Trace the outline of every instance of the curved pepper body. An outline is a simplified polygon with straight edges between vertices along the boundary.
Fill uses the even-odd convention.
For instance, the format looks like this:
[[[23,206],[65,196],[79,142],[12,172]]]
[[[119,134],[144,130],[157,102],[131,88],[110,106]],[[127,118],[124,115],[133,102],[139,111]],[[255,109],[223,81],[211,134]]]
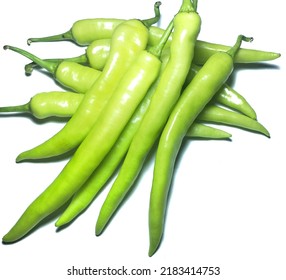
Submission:
[[[166,211],[167,200],[176,158],[181,146],[181,144],[188,130],[199,114],[210,101],[223,84],[229,77],[233,70],[233,57],[227,53],[217,53],[211,56],[200,70],[194,77],[189,84],[184,90],[180,98],[175,106],[161,135],[159,142],[155,160],[152,187],[150,196],[149,213],[149,256],[153,255],[157,249],[160,243],[163,234]]]
[[[84,93],[88,91],[96,80],[100,77],[101,71],[97,70],[94,68],[88,67],[75,62],[63,61],[58,66],[56,70],[55,75],[57,79],[63,86],[73,90],[80,93]]]
[[[95,122],[92,128],[79,146],[71,159],[58,176],[40,196],[34,200],[11,230],[3,239],[6,242],[12,242],[20,238],[24,235],[43,219],[64,204],[85,183],[113,146],[127,123],[152,84],[158,76],[161,64],[159,59],[146,51],[141,51],[136,59],[130,66],[128,70],[121,80],[111,97],[103,112]],[[138,24],[131,23],[132,27]]]
[[[86,182],[73,197],[72,201],[56,223],[56,226],[61,226],[69,222],[88,206],[97,194],[104,186],[107,181],[108,181],[119,165],[125,155],[136,132],[150,103],[150,101],[155,90],[160,76],[159,76],[149,89],[144,98],[126,125],[115,143],[109,152]],[[164,65],[164,60],[162,63],[161,72]],[[154,71],[155,69],[150,69],[150,71]]]
[[[255,111],[245,98],[235,90],[228,85],[229,84],[224,83],[223,85],[215,95],[213,99],[214,103],[219,103],[230,108],[240,112],[254,119],[256,119],[256,113]],[[192,65],[185,82],[185,87],[189,84],[195,75],[197,74],[201,67],[194,64],[192,64]]]
[[[233,88],[226,84],[224,84],[215,96],[214,98],[214,102],[221,104],[237,111],[253,119],[256,119],[257,117],[255,110],[253,108],[247,101],[244,97]]]
[[[84,19],[76,21],[73,25],[71,29],[72,37],[75,42],[80,45],[87,45],[94,41],[94,40],[101,39],[109,39],[111,38],[114,31],[118,25],[125,21],[126,20],[120,19],[116,19],[97,18],[93,19]]]
[[[251,63],[274,60],[280,57],[280,53],[264,51],[260,50],[240,48],[234,57],[234,62],[237,63]],[[196,45],[195,52],[194,64],[195,63],[199,65],[203,65],[206,62],[209,57],[218,52],[225,52],[231,47],[225,45],[207,42],[205,41],[199,41],[199,39]]]
[[[53,157],[64,153],[78,146],[85,137],[93,125],[116,88],[121,79],[132,63],[133,63],[137,56],[146,46],[148,38],[148,30],[139,20],[131,20],[125,22],[117,28],[112,39],[111,48],[111,52],[107,63],[100,76],[86,93],[77,111],[62,129],[51,138],[38,146],[22,153],[17,157],[16,161],[21,161],[25,159],[35,159]]]
[[[91,43],[92,44],[88,46],[86,50],[86,54],[90,67],[91,67],[98,70],[102,70],[104,67],[108,58],[110,51],[110,39],[102,39],[100,40],[96,40]]]
[[[270,137],[270,134],[268,130],[261,124],[257,121],[245,115],[216,106],[212,105],[209,105],[204,108],[204,110],[198,115],[197,120],[199,121],[217,123],[234,126],[245,129],[263,134],[268,137]]]
[[[132,141],[129,149],[118,176],[115,181],[100,211],[96,226],[96,234],[100,234],[115,211],[133,184],[143,165],[145,158],[155,142],[168,117],[171,110],[179,97],[181,90],[192,61],[194,45],[199,32],[201,23],[200,18],[196,13],[178,13],[174,18],[174,27],[172,44],[170,46],[170,57],[161,77],[148,109],[143,119],[141,124]]]
[[[75,113],[83,98],[83,94],[78,94],[71,92],[54,91],[52,92],[47,92],[39,93],[34,96],[31,99],[29,103],[29,108],[32,115],[39,119],[43,119],[49,117],[70,117]]]

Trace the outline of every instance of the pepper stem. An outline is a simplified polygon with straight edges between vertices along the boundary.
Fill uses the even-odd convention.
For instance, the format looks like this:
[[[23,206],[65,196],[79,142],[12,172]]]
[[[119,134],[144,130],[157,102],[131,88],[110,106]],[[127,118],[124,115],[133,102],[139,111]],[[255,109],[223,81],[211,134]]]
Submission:
[[[30,38],[27,40],[27,44],[29,45],[33,42],[48,42],[65,41],[73,41],[72,29],[68,30],[68,31],[61,34],[44,37],[38,38]]]
[[[171,34],[173,30],[174,24],[173,19],[172,19],[168,26],[162,35],[162,36],[158,44],[154,46],[149,48],[148,51],[154,55],[158,57],[160,57],[162,53],[163,49]],[[195,12],[193,4],[195,3],[196,5],[197,1],[195,0],[196,1],[187,0],[183,0],[183,2],[180,8],[178,13],[186,13]]]
[[[86,54],[81,55],[76,57],[62,59],[58,58],[53,59],[46,59],[43,61],[51,63],[55,63],[59,64],[60,63],[64,60],[65,61],[74,62],[82,64],[84,64],[88,63],[88,60]],[[26,75],[31,75],[34,69],[37,68],[41,68],[41,65],[38,64],[34,62],[32,62],[25,65],[25,71]]]
[[[148,48],[148,52],[149,52],[158,57],[160,57],[162,53],[163,49],[171,34],[174,26],[173,19],[169,24],[168,26],[162,35],[158,44],[154,46]]]
[[[21,105],[12,106],[0,107],[0,113],[7,113],[11,112],[15,113],[20,112],[18,113],[30,112],[30,104],[28,101],[28,103]]]
[[[182,4],[180,8],[179,12],[185,12],[187,13],[192,12],[196,12],[197,2],[197,0],[183,0]]]
[[[228,50],[227,53],[233,58],[236,54],[238,50],[239,50],[242,43],[242,41],[248,42],[252,42],[253,41],[253,37],[247,37],[243,35],[239,35],[237,38],[235,45]]]
[[[54,75],[59,63],[60,62],[55,62],[51,61],[43,60],[32,54],[22,49],[15,47],[7,45],[6,45],[3,47],[5,51],[6,50],[8,49],[16,52],[28,58],[41,67],[45,69]]]
[[[154,6],[154,10],[155,16],[149,19],[142,20],[142,21],[148,28],[151,27],[151,26],[159,21],[161,16],[159,6],[160,8],[161,3],[162,2],[158,1],[156,2],[155,2]]]

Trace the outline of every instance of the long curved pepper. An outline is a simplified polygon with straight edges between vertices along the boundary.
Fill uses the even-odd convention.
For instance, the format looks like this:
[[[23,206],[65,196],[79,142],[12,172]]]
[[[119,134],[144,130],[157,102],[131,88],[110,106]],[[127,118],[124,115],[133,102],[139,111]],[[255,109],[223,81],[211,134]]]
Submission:
[[[64,204],[84,184],[111,149],[136,109],[153,83],[156,79],[159,73],[161,65],[160,56],[165,43],[172,30],[172,25],[166,32],[157,48],[153,48],[150,50],[142,50],[137,53],[137,58],[131,63],[129,68],[122,77],[104,109],[85,138],[79,146],[74,155],[58,176],[44,192],[33,201],[11,230],[3,238],[3,242],[12,242],[17,240],[23,236],[39,222]],[[132,22],[123,22],[124,29],[132,27],[133,33],[142,27],[141,33],[148,33],[146,28],[140,21],[132,20]],[[145,36],[145,42],[147,43],[147,36]]]
[[[69,30],[63,33],[55,35],[45,37],[37,38],[29,38],[26,43],[29,45],[34,42],[49,42],[66,41],[70,41],[82,46],[88,45],[94,41],[100,39],[110,39],[113,35],[114,30],[122,23],[126,21],[125,19],[105,18],[97,18],[93,19],[84,19],[76,21]],[[160,0],[154,3],[154,10],[155,16],[149,20],[148,25],[156,24],[160,15],[159,7],[161,4]]]
[[[31,149],[20,154],[16,159],[17,162],[27,159],[33,159],[50,158],[67,152],[75,148],[80,144],[96,121],[124,75],[131,65],[135,60],[140,52],[146,48],[148,39],[148,27],[144,21],[134,19],[124,22],[118,26],[113,34],[111,45],[111,51],[106,64],[100,76],[86,93],[77,111],[62,129],[52,137],[41,144]],[[150,21],[146,20],[147,24]]]
[[[111,178],[127,151],[134,132],[139,124],[136,122],[134,114],[133,123],[129,123],[129,126],[123,133],[108,154],[82,187],[76,192],[68,206],[56,222],[56,226],[60,227],[69,223],[74,219],[90,205],[95,198],[102,190],[106,185],[107,181]],[[214,140],[216,139],[223,140],[231,138],[231,134],[220,129],[212,127],[202,123],[196,122],[190,128],[186,134],[186,137],[190,139],[210,139]],[[140,112],[137,112],[136,116],[141,116]]]
[[[179,100],[174,108],[162,133],[159,142],[156,154],[155,161],[152,186],[150,197],[149,214],[149,256],[152,256],[156,251],[160,243],[163,233],[166,209],[168,199],[168,195],[174,168],[176,158],[186,133],[199,114],[213,97],[218,90],[232,73],[234,63],[233,58],[237,51],[240,47],[242,40],[249,41],[253,39],[239,35],[236,44],[229,51],[217,53],[210,58],[207,61],[183,92]]]
[[[43,68],[52,74],[53,78],[59,83],[66,88],[79,92],[83,93],[87,91],[95,81],[100,77],[101,71],[92,68],[87,66],[82,65],[76,62],[71,61],[59,60],[43,60],[29,52],[19,48],[13,46],[5,45],[4,48],[6,50],[8,49],[18,53],[30,59],[35,63]]]
[[[73,197],[70,203],[63,213],[56,222],[56,226],[59,227],[68,223],[81,213],[92,202],[95,197],[102,189],[118,167],[126,154],[132,140],[149,106],[151,100],[161,76],[161,74],[165,67],[166,59],[163,55],[161,56],[162,64],[158,78],[152,85],[145,96],[140,105],[139,105],[115,143],[107,155],[85,183]]]
[[[172,108],[180,96],[181,90],[193,59],[193,49],[200,30],[201,20],[199,16],[194,10],[190,0],[183,0],[180,11],[174,16],[173,20],[174,28],[172,36],[172,41],[170,47],[170,56],[167,64],[161,76],[155,92],[147,111],[144,116],[143,120],[130,145],[129,149],[119,173],[101,208],[96,225],[96,234],[98,235],[103,231],[109,220],[132,186],[142,167],[146,157],[154,144],[166,121]]]

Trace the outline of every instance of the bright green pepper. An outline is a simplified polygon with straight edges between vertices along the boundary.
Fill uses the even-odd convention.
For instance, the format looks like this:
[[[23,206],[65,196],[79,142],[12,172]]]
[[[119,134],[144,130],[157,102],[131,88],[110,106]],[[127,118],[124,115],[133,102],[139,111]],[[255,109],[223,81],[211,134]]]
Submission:
[[[96,234],[99,235],[105,227],[113,214],[133,184],[141,169],[148,152],[150,151],[166,121],[172,108],[180,96],[181,90],[191,65],[193,57],[195,43],[200,30],[201,20],[199,16],[194,10],[190,0],[184,0],[180,10],[175,16],[173,20],[174,24],[174,30],[172,36],[172,41],[170,47],[170,56],[167,64],[162,74],[159,82],[150,104],[141,124],[130,145],[129,149],[119,173],[101,208],[96,225]]]
[[[205,122],[218,123],[226,125],[229,125],[245,129],[250,131],[257,132],[263,134],[268,137],[270,137],[270,134],[268,130],[261,124],[257,121],[249,117],[239,113],[229,110],[213,105],[208,104],[197,117],[196,120],[199,121]]]
[[[110,39],[113,31],[118,24],[124,21],[123,19],[116,19],[112,18],[108,19],[97,18],[93,19],[84,19],[76,21],[73,25],[70,30],[62,34],[39,38],[32,38],[28,39],[28,44],[35,42],[43,42],[62,41],[66,40],[71,41],[79,45],[84,46],[89,45],[96,40],[105,39]],[[252,63],[275,60],[281,56],[280,53],[258,50],[241,48],[237,53],[233,60],[237,63]],[[201,40],[197,40],[195,48],[194,63],[202,66],[211,55],[217,52],[228,50],[231,47],[224,45]],[[153,26],[150,28],[149,45],[156,45],[160,39],[161,35],[165,31],[161,28]],[[167,48],[170,45],[166,45]]]
[[[45,69],[53,75],[54,79],[66,88],[73,90],[77,92],[85,93],[93,84],[99,77],[101,73],[101,71],[92,68],[87,66],[82,65],[76,62],[71,61],[59,60],[43,60],[32,54],[22,49],[12,46],[6,45],[3,49],[9,49],[21,54],[25,56],[33,61],[38,65],[39,65]]]
[[[46,37],[38,38],[30,38],[26,41],[29,46],[32,42],[40,42],[71,41],[81,46],[88,45],[97,40],[104,39],[110,39],[113,35],[114,30],[122,23],[127,20],[122,19],[108,18],[97,18],[93,19],[84,19],[76,21],[68,31],[61,34]],[[153,19],[149,20],[148,25],[152,26],[151,25],[157,22],[160,15],[159,7],[162,3],[159,1],[157,1],[154,6],[154,11],[155,15]],[[154,45],[158,44],[160,40],[159,38]],[[159,34],[162,35],[163,31]]]
[[[83,99],[84,95],[72,92],[60,91],[53,91],[49,92],[43,92],[35,94],[30,100],[30,101],[22,105],[0,107],[0,113],[16,112],[21,113],[28,113],[37,118],[42,119],[50,117],[71,117],[76,111]]]
[[[146,48],[148,37],[148,29],[140,20],[130,20],[123,23],[117,27],[116,32],[113,33],[113,37],[111,45],[111,52],[107,62],[100,76],[86,93],[84,98],[76,112],[63,128],[59,132],[43,143],[31,149],[20,154],[16,159],[18,162],[27,159],[36,159],[52,157],[65,153],[78,146],[86,136],[89,131],[95,122],[125,73],[141,51]]]
[[[150,89],[142,102],[133,115],[129,122],[126,126],[115,144],[99,166],[93,173],[88,180],[73,197],[71,202],[57,221],[55,225],[59,227],[68,223],[81,213],[93,201],[96,196],[102,189],[118,167],[123,158],[126,154],[134,135],[139,127],[144,115],[148,108],[160,78],[160,76]],[[224,139],[227,139],[232,136],[228,133],[221,130],[198,123],[196,123],[191,127],[186,136],[192,138]],[[162,60],[163,64],[161,69],[161,73],[164,70],[167,60],[163,58]]]
[[[212,102],[217,103],[223,105],[232,109],[240,112],[250,117],[251,118],[256,119],[256,112],[243,96],[240,94],[235,90],[228,85],[229,84],[224,83],[222,87],[220,89],[215,95]],[[188,85],[201,68],[193,63],[185,82],[184,89]]]
[[[250,39],[243,36],[239,36],[234,47],[227,52],[221,52],[211,56],[185,89],[173,110],[169,118],[161,135],[156,153],[152,187],[150,196],[149,215],[149,256],[152,256],[156,251],[160,243],[163,234],[167,203],[169,190],[176,158],[184,138],[188,130],[199,114],[210,101],[218,90],[226,81],[233,71],[233,58],[240,46],[242,40],[250,41]]]
[[[119,83],[104,109],[95,122],[85,138],[77,149],[73,156],[58,176],[43,193],[34,200],[9,232],[3,238],[3,242],[12,242],[19,239],[35,226],[37,223],[63,205],[85,182],[105,157],[116,142],[120,134],[150,87],[157,77],[162,63],[158,57],[161,55],[161,50],[172,30],[172,25],[170,25],[158,46],[149,50],[142,49],[136,53],[137,57],[130,65],[125,75],[121,76],[121,79]],[[142,41],[147,43],[148,34],[147,29],[140,21],[132,20],[118,26],[120,36],[119,37],[122,41],[123,33],[127,30],[132,32],[132,37],[136,31],[136,39],[131,42],[136,42],[138,50],[144,45]],[[130,49],[125,46],[130,54]],[[141,39],[138,43],[139,38]]]

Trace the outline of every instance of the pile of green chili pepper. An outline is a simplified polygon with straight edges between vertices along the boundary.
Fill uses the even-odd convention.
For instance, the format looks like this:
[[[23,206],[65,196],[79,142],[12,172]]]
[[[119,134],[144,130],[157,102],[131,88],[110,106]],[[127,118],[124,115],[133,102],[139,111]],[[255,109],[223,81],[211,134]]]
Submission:
[[[150,195],[149,216],[149,257],[159,248],[163,234],[170,186],[177,157],[184,139],[230,139],[231,134],[212,125],[226,125],[261,134],[270,137],[269,131],[259,122],[255,111],[245,98],[227,83],[237,63],[255,63],[274,60],[280,57],[279,53],[242,48],[241,43],[253,41],[251,37],[235,34],[236,40],[232,47],[199,40],[202,19],[197,11],[197,0],[182,0],[181,6],[165,30],[155,26],[160,18],[160,1],[154,4],[154,17],[145,20],[101,18],[80,20],[74,23],[69,31],[53,36],[28,39],[28,44],[35,42],[72,41],[80,47],[86,47],[82,55],[68,58],[54,58],[42,59],[27,51],[7,44],[4,48],[21,54],[32,61],[25,66],[25,72],[30,75],[34,69],[41,68],[48,72],[61,88],[57,91],[50,91],[34,94],[26,104],[0,107],[0,113],[28,113],[39,119],[52,117],[67,118],[64,127],[44,142],[21,153],[16,157],[16,162],[31,160],[35,161],[46,158],[51,159],[72,151],[72,155],[63,169],[50,185],[30,204],[15,224],[3,238],[3,243],[13,243],[23,238],[41,221],[66,204],[67,205],[56,222],[56,227],[61,227],[71,222],[91,204],[103,188],[108,185],[108,180],[118,171],[117,175],[100,210],[95,227],[95,234],[100,236],[134,185],[135,180],[142,171],[147,157],[151,152],[155,152],[153,179]]]

